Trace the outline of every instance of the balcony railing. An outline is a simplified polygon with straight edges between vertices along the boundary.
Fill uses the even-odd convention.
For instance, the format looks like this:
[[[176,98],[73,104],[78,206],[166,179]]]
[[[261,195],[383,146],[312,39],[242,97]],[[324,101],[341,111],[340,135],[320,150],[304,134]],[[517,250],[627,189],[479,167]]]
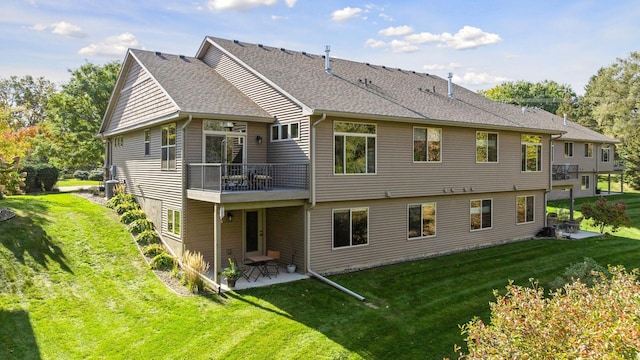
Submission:
[[[198,163],[188,165],[188,189],[196,190],[226,192],[284,190],[305,190],[309,188],[309,164],[206,164]]]
[[[552,165],[552,180],[569,180],[578,178],[578,165]]]
[[[626,168],[625,160],[621,159],[617,159],[615,160],[614,161],[614,170],[625,170]]]

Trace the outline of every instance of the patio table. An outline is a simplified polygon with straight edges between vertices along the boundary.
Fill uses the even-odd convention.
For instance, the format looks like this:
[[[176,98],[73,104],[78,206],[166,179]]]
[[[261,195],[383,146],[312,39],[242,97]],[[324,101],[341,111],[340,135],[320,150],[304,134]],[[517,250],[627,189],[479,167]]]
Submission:
[[[254,267],[249,274],[249,279],[251,278],[253,273],[257,268],[258,272],[254,280],[256,282],[261,275],[270,278],[266,265],[269,261],[273,261],[275,259],[269,256],[262,255],[258,255],[254,256],[248,256],[247,259],[253,262],[247,265]]]

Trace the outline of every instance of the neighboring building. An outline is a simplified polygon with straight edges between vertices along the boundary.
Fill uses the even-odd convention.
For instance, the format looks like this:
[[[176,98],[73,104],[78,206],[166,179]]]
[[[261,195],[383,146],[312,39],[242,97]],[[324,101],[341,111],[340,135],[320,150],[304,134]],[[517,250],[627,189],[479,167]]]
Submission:
[[[611,174],[619,174],[619,184],[623,182],[622,174],[624,169],[624,162],[615,159],[615,144],[620,142],[589,129],[566,120],[565,125],[566,133],[552,141],[552,171],[553,189],[548,196],[549,200],[595,196],[603,192],[612,192],[611,181]],[[608,182],[605,188],[598,189],[598,175],[607,175]],[[622,189],[621,185],[617,185],[615,189]]]
[[[568,132],[561,118],[541,110],[521,108],[492,101],[437,76],[260,45],[207,37],[194,58],[132,49],[127,54],[100,131],[106,142],[106,165],[143,206],[167,244],[179,255],[185,248],[201,252],[217,271],[226,265],[229,255],[240,260],[252,254],[264,254],[267,248],[280,250],[284,263],[294,255],[300,272],[333,273],[408,260],[533,237],[545,224],[545,197],[552,188],[550,149],[552,139]]]

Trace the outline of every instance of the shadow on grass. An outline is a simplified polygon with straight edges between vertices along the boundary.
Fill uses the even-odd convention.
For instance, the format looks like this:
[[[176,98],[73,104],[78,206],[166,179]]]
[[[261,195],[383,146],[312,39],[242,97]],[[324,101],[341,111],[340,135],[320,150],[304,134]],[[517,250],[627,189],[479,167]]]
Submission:
[[[0,310],[0,338],[0,358],[5,359],[41,359],[41,357],[33,329],[27,312],[20,310],[6,311],[8,310]]]
[[[0,223],[0,244],[12,253],[16,261],[37,271],[42,268],[49,269],[49,263],[52,261],[57,263],[65,272],[74,273],[65,262],[65,256],[60,247],[55,244],[52,239],[46,232],[41,225],[46,219],[34,214],[44,210],[33,209],[34,205],[30,204],[31,205],[23,207],[21,213],[27,213],[27,215],[17,215],[10,220]],[[27,257],[31,258],[34,261],[28,261]]]

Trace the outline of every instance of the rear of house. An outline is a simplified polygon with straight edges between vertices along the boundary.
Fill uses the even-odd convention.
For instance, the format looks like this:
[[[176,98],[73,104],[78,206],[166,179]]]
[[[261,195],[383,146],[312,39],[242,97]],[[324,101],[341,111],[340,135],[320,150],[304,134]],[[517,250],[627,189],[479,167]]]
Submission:
[[[187,249],[201,252],[216,271],[226,266],[228,257],[241,261],[277,249],[283,264],[293,261],[301,272],[331,273],[391,263],[532,237],[544,224],[546,195],[552,189],[551,140],[566,132],[560,118],[540,110],[524,111],[509,105],[495,103],[433,75],[320,56],[260,45],[207,37],[194,58],[137,50],[129,50],[100,132],[107,144],[106,166],[140,201],[168,245],[178,255]],[[214,281],[221,281],[214,270]]]

